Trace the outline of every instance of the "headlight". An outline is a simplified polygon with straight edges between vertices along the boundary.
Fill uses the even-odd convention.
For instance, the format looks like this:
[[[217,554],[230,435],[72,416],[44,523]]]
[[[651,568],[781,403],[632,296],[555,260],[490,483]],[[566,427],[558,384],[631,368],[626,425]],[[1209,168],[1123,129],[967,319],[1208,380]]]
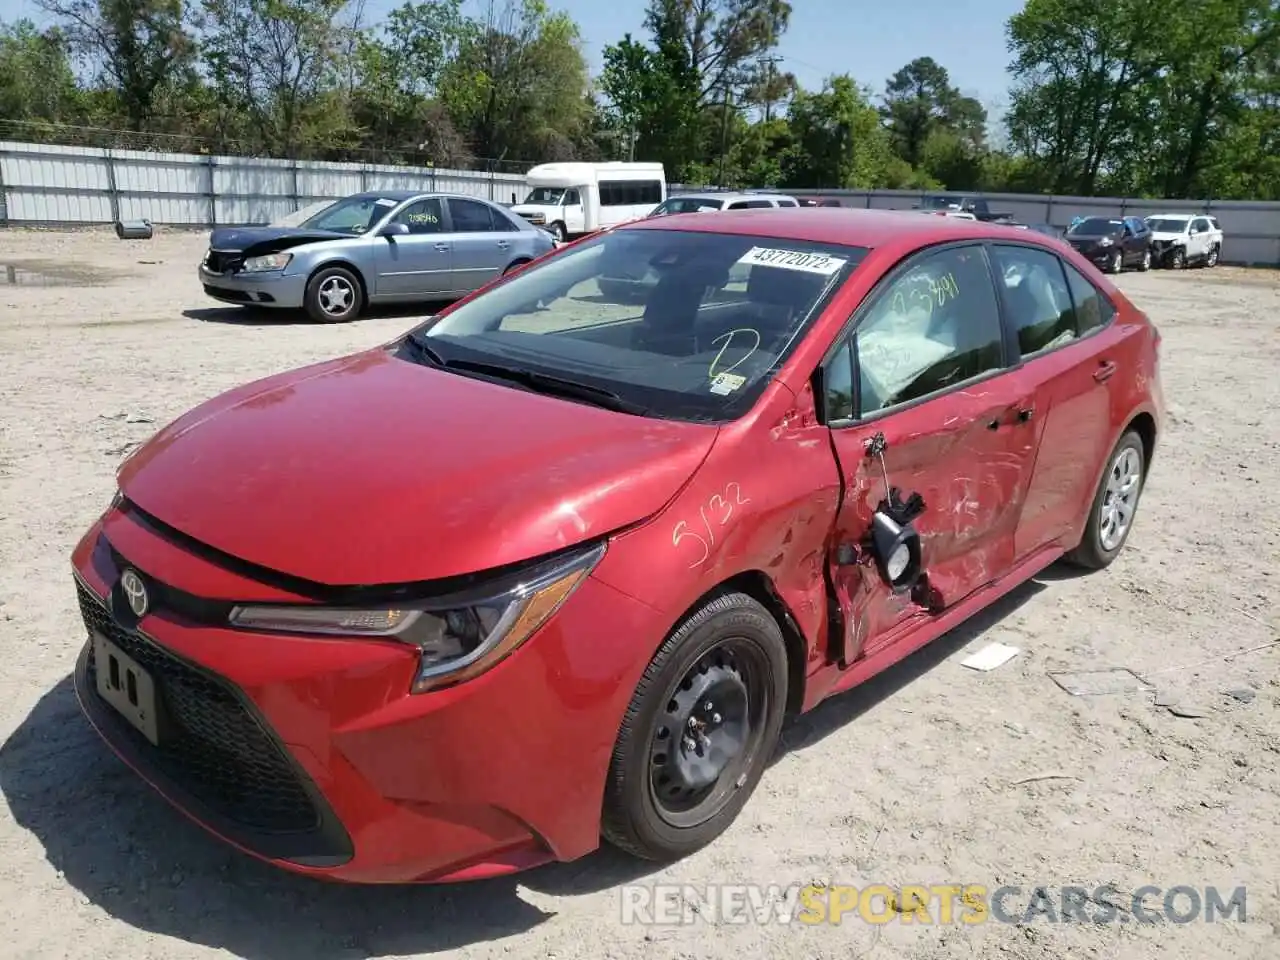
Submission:
[[[232,626],[256,630],[393,640],[418,648],[420,658],[412,689],[416,693],[464,681],[487,671],[515,650],[547,622],[588,575],[606,551],[604,543],[565,558],[560,558],[495,585],[428,601],[363,608],[339,608],[323,606],[273,605],[238,606],[229,615]]]
[[[242,272],[261,272],[281,270],[285,268],[294,256],[290,253],[276,253],[267,255],[247,258],[243,265]]]
[[[1104,247],[1112,245],[1114,243],[1110,237],[1103,237],[1098,240],[1098,245]]]

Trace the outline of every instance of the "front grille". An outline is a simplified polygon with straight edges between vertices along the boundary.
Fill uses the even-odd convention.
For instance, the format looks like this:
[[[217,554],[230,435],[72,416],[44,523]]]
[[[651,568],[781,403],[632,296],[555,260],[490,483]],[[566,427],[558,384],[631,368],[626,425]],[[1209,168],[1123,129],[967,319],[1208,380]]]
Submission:
[[[208,284],[203,284],[204,292],[211,297],[224,300],[250,303],[253,299],[248,292],[219,287]]]
[[[159,747],[155,747],[122,719],[118,735],[128,737],[136,753],[155,766],[159,772],[219,816],[248,829],[269,834],[306,833],[320,828],[320,815],[288,757],[225,682],[193,668],[136,632],[118,625],[101,600],[77,581],[78,604],[88,631],[100,633],[153,676],[163,722]],[[88,669],[88,688],[96,692],[95,666],[90,645]]]
[[[210,249],[207,254],[205,264],[210,271],[216,273],[223,273],[229,270],[237,270],[243,265],[245,257],[242,253],[234,252],[221,252]]]

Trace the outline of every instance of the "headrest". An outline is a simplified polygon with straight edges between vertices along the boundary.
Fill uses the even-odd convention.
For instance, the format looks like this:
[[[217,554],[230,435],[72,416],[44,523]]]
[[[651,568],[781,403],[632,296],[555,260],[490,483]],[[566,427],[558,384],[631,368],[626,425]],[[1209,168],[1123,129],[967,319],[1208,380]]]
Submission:
[[[822,275],[784,268],[772,267],[756,264],[751,267],[747,285],[747,297],[749,301],[786,306],[795,309],[804,309],[817,297],[829,278]]]

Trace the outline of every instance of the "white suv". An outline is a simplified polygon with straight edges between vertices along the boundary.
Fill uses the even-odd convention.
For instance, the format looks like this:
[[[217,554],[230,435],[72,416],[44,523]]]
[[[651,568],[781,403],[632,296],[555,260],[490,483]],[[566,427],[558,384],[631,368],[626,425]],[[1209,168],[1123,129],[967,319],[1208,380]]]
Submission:
[[[683,194],[669,197],[646,216],[653,217],[684,213],[761,208],[799,207],[799,203],[795,198],[780,194],[725,191]]]
[[[1144,219],[1152,234],[1151,243],[1153,258],[1158,265],[1174,269],[1182,269],[1197,262],[1211,268],[1219,262],[1223,240],[1223,233],[1217,218],[1207,215],[1179,213],[1150,215]]]

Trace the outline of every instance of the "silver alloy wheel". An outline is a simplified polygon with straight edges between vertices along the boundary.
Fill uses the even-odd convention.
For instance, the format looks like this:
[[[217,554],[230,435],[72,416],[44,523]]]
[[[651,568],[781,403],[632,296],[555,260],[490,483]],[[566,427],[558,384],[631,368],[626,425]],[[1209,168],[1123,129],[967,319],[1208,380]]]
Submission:
[[[1207,265],[1210,267],[1216,266],[1219,258],[1219,251],[1216,246],[1211,248],[1207,260]]]
[[[1127,445],[1111,464],[1099,516],[1099,539],[1102,549],[1107,552],[1115,550],[1123,540],[1132,522],[1141,483],[1141,467],[1137,451]]]
[[[1111,267],[1111,272],[1115,274],[1121,273],[1123,269],[1123,255],[1121,251],[1116,250],[1113,255]]]
[[[355,298],[355,291],[350,282],[340,276],[335,275],[325,279],[317,292],[319,305],[327,315],[336,317],[345,314],[350,308]]]
[[[1148,249],[1144,254],[1142,265],[1142,270],[1149,270],[1151,265],[1152,257],[1150,250]]]

